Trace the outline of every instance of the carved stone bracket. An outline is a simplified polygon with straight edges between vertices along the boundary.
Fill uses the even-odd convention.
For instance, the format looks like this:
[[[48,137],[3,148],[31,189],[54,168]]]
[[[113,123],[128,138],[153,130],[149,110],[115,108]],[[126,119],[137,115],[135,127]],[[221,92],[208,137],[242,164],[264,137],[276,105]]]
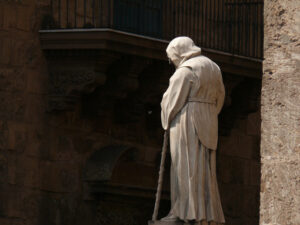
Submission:
[[[92,68],[83,68],[66,68],[58,70],[53,70],[50,72],[49,87],[49,101],[48,110],[50,111],[72,110],[75,103],[82,93],[89,93],[93,91],[96,87],[105,83],[106,77],[104,73],[97,72]]]
[[[52,54],[49,58],[49,77],[48,112],[59,111],[71,111],[75,109],[76,104],[81,98],[82,94],[92,93],[96,88],[105,84],[107,79],[107,71],[109,67],[118,57],[118,55],[104,53],[92,55],[87,55],[86,59],[82,52],[74,52],[62,53],[58,51]]]

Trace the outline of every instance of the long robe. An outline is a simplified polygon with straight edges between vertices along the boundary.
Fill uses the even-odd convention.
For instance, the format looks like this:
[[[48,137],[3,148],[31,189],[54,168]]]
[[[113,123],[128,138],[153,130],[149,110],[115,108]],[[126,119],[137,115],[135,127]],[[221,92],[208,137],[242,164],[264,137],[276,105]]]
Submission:
[[[174,74],[170,79],[169,87],[163,96],[161,104],[162,109],[161,116],[163,128],[170,131],[171,171],[171,210],[169,216],[177,217],[182,220],[213,221],[219,223],[224,223],[225,221],[220,200],[216,176],[216,152],[218,132],[218,114],[222,107],[224,99],[224,87],[220,70],[216,64],[206,57],[200,55],[199,48],[193,45],[184,46],[182,54],[182,43],[180,44],[181,49],[171,46],[172,50],[167,51],[168,55],[172,60],[177,68]],[[177,61],[173,59],[177,56]]]

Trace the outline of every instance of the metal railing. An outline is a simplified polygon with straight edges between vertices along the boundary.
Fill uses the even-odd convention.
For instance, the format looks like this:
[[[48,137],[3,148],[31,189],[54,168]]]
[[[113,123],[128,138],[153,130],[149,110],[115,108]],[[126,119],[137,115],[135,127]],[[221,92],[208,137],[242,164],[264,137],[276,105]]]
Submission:
[[[263,0],[51,0],[51,19],[46,20],[43,24],[43,29],[101,28],[110,28],[128,32],[162,39],[169,40],[177,36],[190,36],[199,46],[238,55],[256,58],[263,58]]]

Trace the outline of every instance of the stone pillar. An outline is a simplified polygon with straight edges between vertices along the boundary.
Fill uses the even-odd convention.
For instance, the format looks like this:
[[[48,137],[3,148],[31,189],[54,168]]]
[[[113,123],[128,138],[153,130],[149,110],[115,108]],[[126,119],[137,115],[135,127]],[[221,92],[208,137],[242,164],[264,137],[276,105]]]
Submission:
[[[300,118],[300,10],[300,0],[265,0],[264,13],[264,36],[265,40],[264,45],[263,81],[262,86],[261,111],[262,120],[261,159],[261,176],[260,225],[296,225],[300,224]]]

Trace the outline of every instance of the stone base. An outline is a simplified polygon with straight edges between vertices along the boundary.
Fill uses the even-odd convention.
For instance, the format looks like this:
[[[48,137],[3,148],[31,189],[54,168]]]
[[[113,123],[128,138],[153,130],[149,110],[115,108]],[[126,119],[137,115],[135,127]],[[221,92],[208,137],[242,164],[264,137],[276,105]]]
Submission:
[[[182,221],[164,221],[158,220],[154,221],[150,220],[148,221],[148,225],[183,225],[186,224]]]
[[[155,221],[149,220],[148,223],[148,225],[224,225],[224,224],[213,222],[202,221],[200,222],[189,222],[185,223],[184,221],[163,221],[159,220]]]

